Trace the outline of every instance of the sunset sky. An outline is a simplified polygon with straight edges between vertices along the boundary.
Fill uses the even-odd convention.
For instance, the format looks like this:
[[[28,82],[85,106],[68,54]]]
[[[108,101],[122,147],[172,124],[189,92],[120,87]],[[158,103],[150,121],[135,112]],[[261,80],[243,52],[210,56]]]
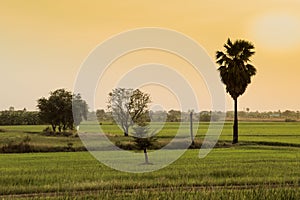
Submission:
[[[81,65],[88,55],[96,46],[110,37],[119,33],[137,28],[148,27],[160,27],[174,30],[194,39],[205,49],[210,57],[215,61],[215,52],[223,49],[223,45],[229,36],[232,40],[245,39],[254,43],[256,53],[252,59],[252,63],[257,69],[257,75],[253,77],[252,82],[243,96],[239,97],[239,111],[248,108],[252,111],[300,110],[300,93],[299,84],[300,66],[299,62],[300,50],[300,0],[284,0],[244,1],[236,0],[218,1],[188,0],[184,1],[176,0],[161,0],[143,1],[139,0],[115,1],[78,1],[28,0],[24,1],[14,0],[1,0],[0,5],[0,64],[1,70],[0,89],[1,95],[0,110],[7,109],[11,106],[20,109],[36,110],[36,99],[44,96],[48,96],[49,92],[59,88],[65,88],[72,90]],[[116,80],[132,67],[140,64],[152,62],[164,62],[180,72],[193,84],[197,84],[197,79],[189,68],[179,69],[188,64],[175,56],[165,53],[150,50],[142,52],[136,52],[121,58],[112,65],[103,81],[111,81]],[[145,88],[145,90],[153,95],[153,101],[159,101],[167,109],[176,108],[176,103],[162,100],[173,96],[160,88]],[[110,88],[106,85],[105,94],[97,94],[98,107],[106,108],[105,100]],[[198,91],[197,95],[201,102],[207,102],[207,91]],[[227,109],[232,111],[232,101],[227,93]],[[205,103],[202,109],[209,109],[209,103]],[[100,82],[98,87],[102,87]]]

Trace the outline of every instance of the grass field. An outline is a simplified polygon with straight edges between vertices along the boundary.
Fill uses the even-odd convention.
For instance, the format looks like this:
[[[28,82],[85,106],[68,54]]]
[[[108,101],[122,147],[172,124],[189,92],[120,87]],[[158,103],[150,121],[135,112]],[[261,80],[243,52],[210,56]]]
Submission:
[[[242,142],[274,142],[292,144],[300,144],[300,122],[239,122],[239,140]],[[166,123],[163,128],[158,134],[158,137],[170,138],[174,137],[177,132],[178,126],[179,128],[179,123]],[[227,121],[224,125],[221,136],[220,136],[219,140],[224,141],[232,141],[232,123]],[[109,124],[105,124],[101,126],[105,133],[115,134],[122,135],[122,131],[115,125]],[[200,122],[199,126],[198,124],[197,138],[203,139],[207,131],[209,124],[208,122]],[[185,123],[186,130],[188,130],[189,123]]]
[[[0,199],[18,198],[23,199],[148,199],[300,199],[300,147],[300,123],[266,122],[242,122],[240,126],[240,144],[224,148],[214,149],[208,156],[203,159],[198,158],[199,149],[189,150],[179,159],[167,167],[157,171],[149,173],[134,174],[116,171],[100,163],[87,152],[28,153],[24,154],[0,154]],[[82,145],[79,137],[63,137],[45,136],[39,132],[46,126],[2,126],[0,129],[5,131],[0,133],[0,145],[4,145],[9,140],[21,140],[24,136],[29,135],[31,139],[30,143],[34,145],[65,146],[71,141],[76,147]],[[168,123],[158,135],[158,139],[168,139],[172,138],[178,127],[177,123]],[[231,140],[232,123],[226,123],[220,138],[221,142]],[[122,133],[115,125],[103,124],[103,128],[109,134],[115,134],[122,138]],[[208,127],[208,123],[201,123],[198,131],[197,138],[202,139]]]
[[[243,144],[259,144],[277,146],[293,146],[300,147],[300,122],[241,122],[239,125],[239,141]],[[67,137],[45,136],[40,132],[47,126],[1,126],[0,129],[6,132],[0,132],[0,147],[12,141],[19,142],[27,135],[31,138],[30,144],[34,146],[45,147],[67,147],[70,142],[74,148],[83,146],[79,137]],[[166,123],[161,131],[157,134],[158,140],[164,143],[168,143],[175,135],[179,126],[179,123]],[[111,140],[115,142],[116,140],[127,141],[131,141],[129,137],[124,137],[122,132],[117,125],[107,123],[102,125],[102,129],[109,135]],[[219,139],[219,143],[226,142],[230,143],[232,139],[232,123],[224,123],[224,125],[222,133]],[[209,123],[205,122],[199,124],[197,133],[196,140],[203,140],[208,128]],[[90,131],[97,131],[98,127],[96,127]],[[186,128],[190,125],[186,124]]]
[[[216,149],[203,159],[198,159],[198,150],[188,150],[185,155],[171,165],[161,170],[155,172],[140,174],[134,174],[116,171],[105,166],[97,161],[87,152],[51,153],[21,154],[4,154],[0,155],[0,193],[4,198],[14,194],[20,194],[15,197],[35,197],[36,194],[53,196],[67,196],[86,197],[86,195],[101,196],[101,199],[107,197],[120,198],[122,199],[127,192],[128,198],[138,198],[141,194],[150,195],[151,198],[166,194],[178,193],[178,198],[183,195],[194,195],[199,196],[214,195],[218,195],[229,192],[235,195],[243,195],[244,193],[258,192],[262,189],[267,191],[259,195],[269,194],[274,195],[269,191],[278,190],[282,195],[286,192],[291,192],[299,197],[300,171],[300,154],[299,149],[295,148],[282,147],[278,148],[274,147],[253,147],[249,148],[237,147],[239,148]]]

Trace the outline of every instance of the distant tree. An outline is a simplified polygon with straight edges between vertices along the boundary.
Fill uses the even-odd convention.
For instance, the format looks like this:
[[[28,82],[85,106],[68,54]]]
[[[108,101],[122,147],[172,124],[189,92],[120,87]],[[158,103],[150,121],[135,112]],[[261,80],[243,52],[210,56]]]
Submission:
[[[108,108],[111,112],[113,117],[118,124],[120,125],[124,132],[124,136],[128,136],[129,127],[133,125],[134,123],[138,123],[141,118],[147,114],[148,110],[148,105],[151,101],[150,99],[150,95],[146,93],[144,93],[138,89],[135,90],[131,89],[119,88],[118,88],[111,90],[113,91],[109,93]]]
[[[33,125],[42,124],[38,116],[38,112],[34,111],[27,111],[26,109],[20,110],[10,109],[8,110],[0,111],[0,125]]]
[[[12,106],[10,106],[9,109],[9,111],[14,111],[16,109]]]
[[[173,110],[168,111],[167,117],[167,121],[170,122],[180,122],[181,120],[181,111],[175,110],[171,109]]]
[[[205,122],[209,122],[211,120],[211,116],[210,112],[206,111],[202,111],[199,116],[199,120]]]
[[[27,115],[26,120],[26,124],[31,125],[35,125],[42,124],[41,120],[39,118],[39,113],[36,111],[30,111],[32,112],[27,111],[26,113]]]
[[[109,122],[113,121],[112,114],[110,111],[106,111],[103,109],[97,109],[96,112],[96,121],[97,119],[99,123],[105,122],[103,121]]]
[[[87,120],[90,121],[97,121],[97,119],[96,112],[94,111],[89,111],[87,114]]]
[[[278,110],[278,114],[280,118],[282,117],[281,114],[281,110]]]
[[[165,111],[150,111],[149,114],[150,120],[148,121],[159,122],[165,122],[167,117],[167,112]]]
[[[105,119],[105,110],[103,109],[99,109],[97,110],[96,111],[96,115],[100,122],[101,121]]]
[[[85,101],[81,99],[81,95],[74,95],[70,92],[63,89],[59,89],[52,92],[50,92],[50,96],[48,99],[44,97],[38,99],[38,103],[37,107],[38,107],[40,111],[39,115],[42,121],[51,125],[54,132],[56,132],[56,128],[58,128],[59,132],[64,131],[68,129],[73,129],[74,123],[79,125],[81,118],[86,118],[87,112],[87,105]],[[72,106],[72,101],[74,97],[73,107],[77,112],[73,119]]]
[[[254,45],[247,41],[243,40],[237,40],[233,44],[229,38],[224,46],[225,48],[225,52],[219,51],[216,52],[216,57],[217,61],[216,62],[219,66],[218,70],[219,70],[222,82],[226,85],[226,91],[230,94],[234,101],[234,112],[235,112],[234,116],[233,137],[233,144],[238,142],[238,124],[237,107],[237,103],[238,97],[244,93],[247,87],[251,82],[251,77],[256,74],[256,70],[253,65],[249,64],[251,55],[254,55]]]
[[[283,112],[282,111],[281,116],[287,119],[288,120],[292,119],[296,119],[297,117],[297,112],[289,110],[287,110]]]
[[[80,94],[73,94],[72,104],[72,108],[73,114],[74,125],[77,126],[80,124],[83,119],[86,120],[87,120],[88,110],[88,106],[86,102],[82,99]],[[72,122],[72,119],[69,119],[69,123]]]

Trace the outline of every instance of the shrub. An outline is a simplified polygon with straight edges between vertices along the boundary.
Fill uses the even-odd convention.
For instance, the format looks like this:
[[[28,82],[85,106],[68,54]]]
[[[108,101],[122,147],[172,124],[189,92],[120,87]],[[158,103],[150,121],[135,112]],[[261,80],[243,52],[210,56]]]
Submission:
[[[13,142],[15,141],[10,141],[9,143],[5,145],[0,149],[1,153],[25,153],[32,152],[32,148],[30,144],[29,143],[31,139],[28,135],[26,136],[25,136],[21,142],[17,143]]]
[[[62,136],[64,136],[68,137],[74,134],[71,132],[62,132],[62,134],[61,132]]]
[[[296,120],[294,119],[287,118],[286,117],[285,122],[296,122]]]
[[[44,129],[43,128],[43,133],[45,133],[47,135],[54,133],[53,132],[52,130],[49,126],[47,127]]]
[[[47,127],[44,129],[43,128],[43,133],[47,136],[63,136],[68,137],[73,135],[73,132],[69,131],[59,132],[53,132],[51,128],[49,126]]]
[[[31,140],[31,139],[27,134],[23,139],[22,141],[25,143],[29,143]]]

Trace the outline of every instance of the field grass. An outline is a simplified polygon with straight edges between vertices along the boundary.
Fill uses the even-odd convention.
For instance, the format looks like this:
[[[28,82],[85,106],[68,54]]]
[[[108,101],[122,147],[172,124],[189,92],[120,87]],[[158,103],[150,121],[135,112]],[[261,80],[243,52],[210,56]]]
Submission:
[[[27,132],[32,133],[37,132],[35,133],[40,132],[47,127],[49,126],[46,125],[17,125],[13,126],[0,126],[0,129],[10,131],[14,131],[25,132],[25,133]]]
[[[300,199],[300,122],[289,123],[283,122],[240,122],[240,144],[214,149],[208,156],[203,159],[198,158],[199,150],[195,149],[188,150],[181,158],[165,168],[154,172],[137,174],[127,173],[114,170],[102,164],[96,160],[87,152],[28,153],[24,154],[0,154],[0,199],[9,199],[13,198],[26,199]],[[0,126],[0,147],[12,141],[19,142],[23,140],[25,136],[30,136],[30,145],[50,147],[66,147],[70,142],[75,147],[83,147],[79,137],[71,136],[46,136],[40,131],[47,126]],[[158,133],[158,139],[165,142],[171,140],[176,133],[179,125],[178,123],[166,123],[162,130]],[[108,124],[102,124],[102,128],[113,141],[119,140],[126,141],[131,139],[123,136],[122,132],[116,125]],[[225,123],[219,142],[230,142],[232,137],[232,123]],[[209,123],[200,123],[196,139],[202,140],[208,128]],[[96,127],[90,127],[92,132],[97,130]],[[187,131],[189,124],[185,124]]]
[[[239,125],[239,140],[241,144],[259,144],[275,146],[293,146],[300,147],[300,122],[241,122]],[[68,137],[46,136],[41,132],[46,126],[1,126],[0,129],[5,132],[0,132],[0,148],[4,145],[13,142],[20,142],[27,136],[31,137],[30,144],[38,149],[49,148],[65,148],[71,144],[73,148],[83,149],[83,145],[79,137],[72,136]],[[166,123],[161,130],[157,134],[158,142],[162,144],[157,146],[162,146],[170,141],[176,134],[180,123]],[[103,130],[113,142],[119,141],[124,142],[132,142],[132,138],[128,137],[124,137],[122,132],[117,125],[109,123],[104,123],[101,127]],[[219,143],[222,144],[223,142],[230,143],[232,139],[232,123],[226,122],[223,128],[222,133],[219,139]],[[198,127],[196,138],[196,141],[201,141],[203,140],[209,126],[209,123],[205,122],[201,122]],[[95,132],[99,130],[99,126],[89,126],[89,132]],[[189,128],[189,124],[184,122],[184,129],[188,134]]]
[[[259,143],[257,142],[271,143],[269,144],[275,143],[287,145],[291,144],[300,146],[300,122],[239,122],[239,141],[249,143]],[[166,123],[161,131],[156,135],[160,138],[173,138],[177,132],[180,123]],[[232,128],[233,124],[230,122],[225,122],[222,132],[220,136],[219,141],[225,141],[229,142],[232,141]],[[115,125],[111,124],[103,124],[102,127],[105,133],[121,135],[123,134],[121,130]],[[209,122],[199,122],[196,138],[203,139],[207,131],[209,126]],[[186,127],[185,130],[189,131],[189,124],[185,122],[184,126]]]
[[[300,172],[300,151],[296,148],[287,147],[275,148],[254,146],[250,148],[239,147],[213,150],[205,159],[198,159],[198,150],[189,150],[177,161],[165,168],[155,172],[140,174],[135,174],[116,171],[105,166],[97,161],[87,152],[51,153],[19,154],[0,154],[0,193],[3,198],[16,197],[39,197],[43,196],[68,197],[83,197],[92,196],[102,199],[125,199],[140,199],[147,196],[151,199],[162,197],[173,200],[172,195],[178,199],[185,197],[192,199],[196,197],[218,197],[226,195],[241,197],[247,194],[262,197],[274,197],[274,191],[278,191],[277,195],[295,195],[299,198]]]

